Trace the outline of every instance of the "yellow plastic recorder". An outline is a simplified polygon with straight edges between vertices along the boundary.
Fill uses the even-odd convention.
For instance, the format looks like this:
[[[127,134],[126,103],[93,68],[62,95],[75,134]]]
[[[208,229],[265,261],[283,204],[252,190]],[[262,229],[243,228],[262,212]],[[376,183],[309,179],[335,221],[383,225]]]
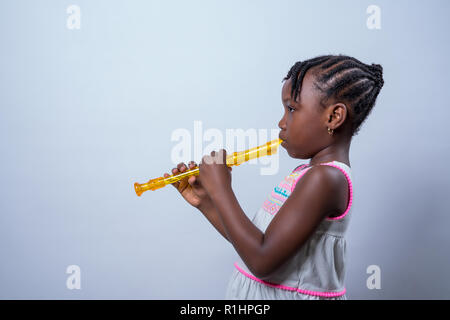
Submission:
[[[263,145],[239,152],[235,152],[232,154],[227,156],[226,161],[227,166],[237,166],[246,161],[263,156],[275,154],[277,151],[279,146],[283,141],[280,139],[276,139],[266,143]],[[196,168],[188,170],[187,171],[166,177],[159,177],[154,179],[150,179],[147,183],[140,184],[136,182],[134,186],[137,196],[141,196],[142,193],[148,190],[154,191],[161,188],[166,186],[166,185],[174,183],[184,178],[189,177],[195,175],[199,175],[199,169],[197,166]]]

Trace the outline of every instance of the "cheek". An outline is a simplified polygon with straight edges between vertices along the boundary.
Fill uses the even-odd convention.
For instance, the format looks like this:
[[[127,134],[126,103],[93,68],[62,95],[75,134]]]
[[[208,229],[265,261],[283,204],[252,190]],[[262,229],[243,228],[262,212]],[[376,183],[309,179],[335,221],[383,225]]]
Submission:
[[[298,122],[298,118],[297,120],[291,113],[287,113],[285,119],[286,119],[286,123],[287,127],[289,130],[293,130],[296,125],[296,122]]]
[[[314,138],[317,131],[313,123],[305,120],[305,117],[293,117],[289,117],[288,126],[289,143],[292,147],[297,148],[304,148],[306,144]]]
[[[297,137],[302,134],[305,129],[305,123],[303,123],[302,119],[299,119],[299,118],[292,115],[291,115],[287,117],[287,127],[289,131],[289,135],[292,137]]]

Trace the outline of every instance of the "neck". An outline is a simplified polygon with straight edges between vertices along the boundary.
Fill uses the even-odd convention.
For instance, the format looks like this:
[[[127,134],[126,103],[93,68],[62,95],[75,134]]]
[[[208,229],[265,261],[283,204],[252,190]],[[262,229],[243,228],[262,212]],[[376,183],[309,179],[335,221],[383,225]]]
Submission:
[[[349,140],[336,143],[328,146],[321,150],[312,157],[309,163],[309,166],[317,165],[317,164],[329,162],[333,161],[337,161],[342,162],[350,166],[349,156],[350,142],[350,138]]]

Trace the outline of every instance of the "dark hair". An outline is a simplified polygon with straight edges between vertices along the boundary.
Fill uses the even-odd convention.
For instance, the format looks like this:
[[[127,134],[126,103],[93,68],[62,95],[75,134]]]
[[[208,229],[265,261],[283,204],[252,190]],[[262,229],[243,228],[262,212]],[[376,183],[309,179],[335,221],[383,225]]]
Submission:
[[[282,81],[292,78],[292,85],[291,96],[295,102],[298,93],[300,93],[303,79],[306,73],[310,68],[314,67],[316,79],[316,87],[323,93],[325,97],[322,103],[330,98],[344,102],[352,109],[349,116],[352,124],[351,132],[352,136],[357,134],[361,125],[367,117],[375,104],[376,99],[384,83],[382,66],[378,64],[367,65],[352,57],[341,55],[326,55],[316,57],[308,60],[296,62],[291,68],[286,76]]]

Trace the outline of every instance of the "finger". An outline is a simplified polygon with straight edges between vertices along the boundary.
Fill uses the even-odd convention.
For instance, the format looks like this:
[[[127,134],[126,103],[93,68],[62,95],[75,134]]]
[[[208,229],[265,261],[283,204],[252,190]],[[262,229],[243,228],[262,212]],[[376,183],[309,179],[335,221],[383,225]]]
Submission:
[[[187,171],[186,170],[187,168],[185,164],[184,163],[180,163],[177,165],[177,169],[181,172]]]
[[[166,178],[170,176],[168,173],[164,173],[163,177]],[[173,185],[175,184],[171,184],[175,187],[177,187]]]
[[[226,150],[224,149],[220,149],[218,154],[219,160],[221,164],[225,164],[226,162]]]
[[[190,169],[192,169],[196,167],[197,167],[197,165],[194,161],[190,161],[189,164],[188,163]]]
[[[218,152],[216,151],[212,151],[211,154],[211,163],[219,164],[221,162],[217,161],[220,160],[216,157],[218,157]]]
[[[179,170],[177,168],[173,168],[172,170],[172,174],[175,175],[179,173]],[[172,183],[172,184],[177,190],[179,187],[179,183],[180,185],[179,181]]]
[[[180,179],[177,185],[177,187],[179,192],[183,192],[186,188],[188,184],[186,177],[182,177],[184,178]],[[187,166],[182,162],[177,165],[178,172],[182,173],[188,170]]]
[[[205,164],[212,164],[212,159],[214,159],[210,156],[205,155],[205,156],[202,157],[202,160],[200,165]]]

